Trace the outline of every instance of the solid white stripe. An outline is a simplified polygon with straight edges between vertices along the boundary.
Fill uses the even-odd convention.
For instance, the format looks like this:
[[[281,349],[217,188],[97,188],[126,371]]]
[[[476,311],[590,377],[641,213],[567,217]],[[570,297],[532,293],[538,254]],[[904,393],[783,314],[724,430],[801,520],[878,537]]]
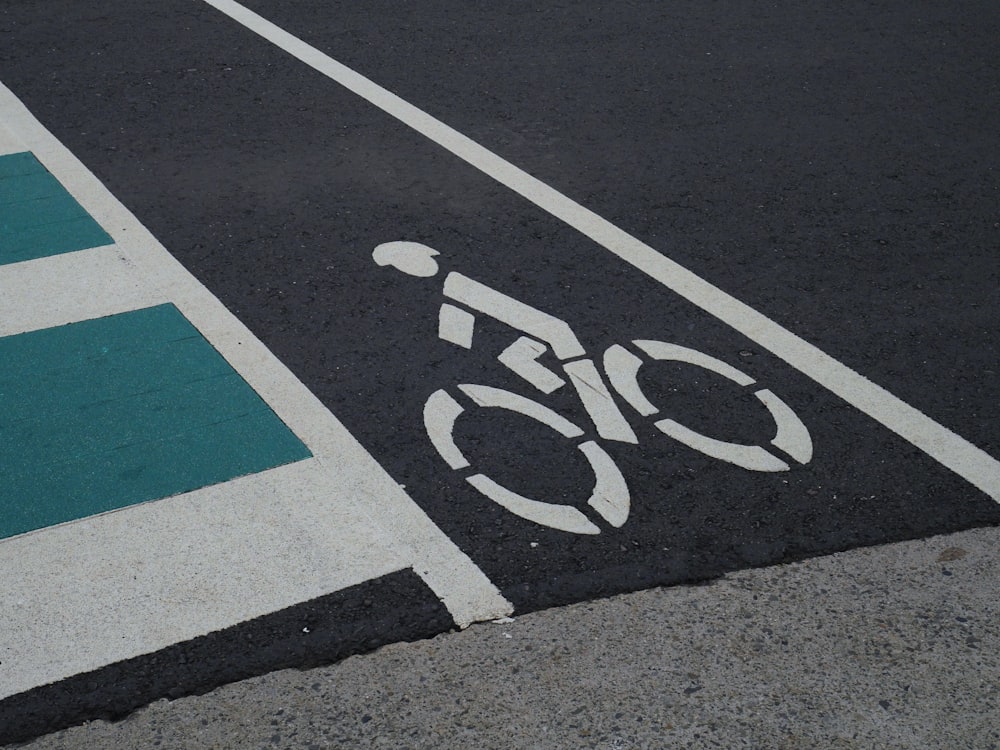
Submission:
[[[0,267],[0,337],[106,316],[163,303],[169,301],[144,282],[115,245],[29,260]]]

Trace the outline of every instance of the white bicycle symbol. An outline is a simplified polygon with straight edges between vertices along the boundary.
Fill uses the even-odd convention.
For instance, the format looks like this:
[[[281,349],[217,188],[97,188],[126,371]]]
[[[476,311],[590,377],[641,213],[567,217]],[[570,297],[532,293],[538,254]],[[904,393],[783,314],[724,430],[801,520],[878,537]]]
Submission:
[[[499,355],[498,361],[546,395],[566,385],[563,376],[537,361],[550,348],[602,439],[638,445],[637,436],[616,403],[598,369],[566,322],[503,294],[455,271],[445,277],[443,292],[448,301],[440,307],[438,337],[468,350],[472,347],[477,311],[525,333]],[[576,507],[531,499],[511,491],[484,474],[477,473],[465,478],[475,489],[517,516],[547,527],[579,534],[599,534],[601,529]],[[788,472],[790,464],[767,447],[717,440],[666,417],[653,423],[662,433],[699,452],[753,472]],[[594,471],[596,481],[587,505],[612,527],[622,527],[630,513],[630,492],[616,463],[596,441],[586,440],[577,445]],[[508,410],[532,418],[571,440],[582,437],[585,431],[551,409],[531,399],[500,388],[462,383],[457,388],[479,407]],[[444,389],[438,389],[428,398],[423,413],[425,429],[434,448],[453,470],[468,469],[471,464],[453,440],[456,420],[466,409]],[[768,411],[777,429],[769,444],[800,464],[808,464],[814,449],[809,431],[793,410],[771,391],[762,387],[752,393]],[[643,417],[652,417],[660,411],[643,393],[637,376],[644,359],[616,343],[604,351],[603,368],[612,389]],[[744,389],[757,382],[735,367],[695,349],[655,340],[636,340],[631,343],[651,360],[683,362],[716,373]],[[417,277],[433,277],[438,273],[437,250],[416,242],[400,241],[381,244],[372,252],[375,262]]]

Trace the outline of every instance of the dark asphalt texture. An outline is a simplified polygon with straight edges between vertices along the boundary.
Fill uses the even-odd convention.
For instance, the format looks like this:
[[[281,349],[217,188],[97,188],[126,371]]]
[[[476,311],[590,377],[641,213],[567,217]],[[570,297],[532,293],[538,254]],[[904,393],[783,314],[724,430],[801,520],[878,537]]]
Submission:
[[[202,694],[224,684],[287,668],[305,669],[335,662],[355,654],[370,651],[387,643],[428,638],[448,630],[454,622],[442,603],[412,570],[403,570],[241,624],[52,684],[42,686],[0,701],[0,746],[23,741],[89,720],[120,720],[137,708],[159,699]]]
[[[163,243],[289,366],[522,612],[650,586],[705,580],[730,570],[1000,522],[997,504],[864,415],[635,269],[342,88],[196,0],[76,3],[65,0],[15,0],[0,7],[0,77]],[[1000,7],[995,2],[765,3],[648,2],[536,4],[266,2],[253,0],[251,8],[481,143],[773,319],[995,456],[1000,452],[1000,328],[1000,137]],[[605,444],[630,485],[633,509],[626,525],[584,538],[521,520],[473,491],[429,446],[420,415],[429,393],[461,383],[484,383],[539,397],[494,359],[518,332],[481,319],[472,352],[436,338],[441,278],[416,279],[373,265],[374,246],[401,238],[440,249],[442,264],[568,321],[595,358],[611,344],[649,337],[697,348],[749,373],[793,407],[813,434],[814,460],[785,473],[759,474],[704,457],[633,419],[641,445]],[[89,717],[115,716],[155,697],[188,693],[279,666],[301,666],[450,627],[411,573],[273,618],[2,702],[21,738]],[[479,468],[532,498],[583,505],[594,478],[576,448],[526,419],[479,414],[458,421],[458,440]],[[774,426],[753,398],[703,371],[660,365],[642,371],[655,402],[675,418],[725,439],[767,443]],[[567,387],[542,401],[583,427],[586,417]],[[323,649],[301,634],[300,620],[325,611]]]
[[[592,242],[202,3],[172,1],[82,5],[60,1],[16,3],[0,12],[0,76],[164,243],[316,393],[521,611],[654,585],[705,579],[727,570],[1000,522],[997,504],[892,434]],[[479,10],[452,3],[335,5],[255,2],[255,10],[486,145],[774,319],[995,455],[998,451],[998,158],[1000,8],[990,3],[789,6],[649,2],[539,9],[520,3]],[[697,348],[745,370],[793,406],[813,434],[815,458],[785,474],[757,474],[705,457],[642,427],[641,446],[606,445],[630,484],[633,508],[625,527],[582,538],[521,520],[470,489],[429,446],[420,417],[425,398],[439,387],[481,382],[535,395],[494,360],[518,333],[486,321],[470,353],[435,338],[441,279],[413,279],[372,264],[371,249],[396,238],[421,241],[442,251],[442,264],[568,321],[594,356],[612,343],[650,337]],[[527,420],[481,416],[459,422],[461,439],[477,466],[530,497],[583,505],[593,480],[579,453]],[[670,411],[714,436],[766,444],[772,428],[766,414],[720,379],[663,368],[648,371]],[[579,424],[588,424],[566,388],[546,402]]]

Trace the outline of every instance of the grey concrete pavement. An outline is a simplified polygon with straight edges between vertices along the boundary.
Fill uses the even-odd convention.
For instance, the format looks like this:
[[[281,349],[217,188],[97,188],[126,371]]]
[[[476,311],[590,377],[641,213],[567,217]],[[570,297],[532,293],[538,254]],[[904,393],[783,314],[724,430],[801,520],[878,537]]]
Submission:
[[[534,613],[504,623],[487,623],[422,642],[397,644],[321,669],[279,672],[225,687],[203,696],[158,702],[119,723],[96,722],[45,737],[25,746],[33,750],[156,748],[540,748],[927,748],[985,750],[1000,747],[1000,564],[997,557],[1000,529],[980,529],[930,539],[852,551],[794,564],[735,573],[708,585],[654,590]]]

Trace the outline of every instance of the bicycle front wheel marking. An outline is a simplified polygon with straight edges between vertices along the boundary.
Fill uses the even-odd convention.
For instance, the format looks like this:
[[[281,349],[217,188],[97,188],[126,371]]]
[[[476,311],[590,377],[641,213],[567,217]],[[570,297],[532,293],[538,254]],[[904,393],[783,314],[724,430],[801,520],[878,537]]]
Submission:
[[[737,443],[715,439],[691,429],[671,419],[662,419],[654,423],[661,432],[683,444],[706,455],[752,471],[775,472],[790,470],[789,464],[762,446]],[[809,463],[813,454],[813,445],[808,429],[794,411],[769,389],[759,389],[753,394],[768,410],[776,426],[776,433],[770,444],[801,464]],[[613,387],[634,408],[644,416],[652,416],[660,411],[647,399],[638,382],[638,373],[644,361],[619,345],[613,345],[605,352],[604,365]],[[632,343],[655,360],[684,362],[715,373],[744,388],[756,384],[751,376],[716,358],[699,351],[678,345],[652,340],[636,340]]]

